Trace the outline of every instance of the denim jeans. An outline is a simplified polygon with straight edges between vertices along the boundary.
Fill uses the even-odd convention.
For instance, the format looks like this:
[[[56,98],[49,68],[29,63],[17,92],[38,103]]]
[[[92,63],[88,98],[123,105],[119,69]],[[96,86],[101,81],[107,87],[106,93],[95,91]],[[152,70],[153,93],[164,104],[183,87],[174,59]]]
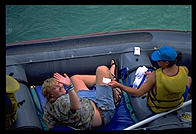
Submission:
[[[106,85],[96,85],[90,90],[79,90],[77,93],[80,98],[83,98],[84,97],[89,99],[93,101],[97,106],[97,107],[101,109],[103,114],[104,120],[104,125],[107,125],[111,120],[114,114],[115,107],[113,99],[113,95],[112,88],[110,86]]]

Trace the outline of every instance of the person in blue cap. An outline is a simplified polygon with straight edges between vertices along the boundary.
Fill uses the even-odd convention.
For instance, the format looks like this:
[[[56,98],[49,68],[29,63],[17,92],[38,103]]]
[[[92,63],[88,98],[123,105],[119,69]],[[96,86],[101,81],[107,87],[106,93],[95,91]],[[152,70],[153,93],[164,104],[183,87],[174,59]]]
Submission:
[[[178,66],[176,63],[180,61],[182,57],[181,53],[177,54],[177,52],[172,48],[168,46],[162,46],[157,50],[152,53],[151,58],[152,60],[157,62],[160,67],[160,68],[156,70],[149,74],[147,80],[141,85],[139,89],[137,89],[123,85],[115,81],[108,83],[108,85],[114,88],[119,88],[134,96],[139,97],[147,93],[147,105],[149,108],[149,113],[153,114],[154,113],[166,112],[183,104],[183,101],[186,99],[188,90],[190,88],[191,82],[191,77],[188,76],[188,68],[184,66]]]

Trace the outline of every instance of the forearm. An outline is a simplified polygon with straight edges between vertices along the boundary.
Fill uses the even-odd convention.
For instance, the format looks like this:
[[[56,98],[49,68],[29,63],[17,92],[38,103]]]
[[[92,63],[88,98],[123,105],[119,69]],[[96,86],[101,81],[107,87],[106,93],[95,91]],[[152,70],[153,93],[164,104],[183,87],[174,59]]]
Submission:
[[[119,83],[118,85],[118,89],[119,88],[123,90],[127,93],[134,96],[139,97],[142,95],[138,89],[133,88],[123,85]]]
[[[69,90],[68,89],[68,93],[70,98],[70,109],[72,110],[76,110],[80,109],[80,100],[77,94],[73,88],[75,87],[70,87],[73,89]]]
[[[54,76],[55,79],[56,77],[56,80],[66,86],[68,87],[65,87],[66,91],[67,92],[68,92],[70,99],[70,108],[71,110],[75,110],[80,109],[80,101],[75,91],[74,92],[74,87],[72,83],[71,82],[70,78],[68,77],[66,73],[64,73],[64,77],[58,73],[55,73]]]
[[[76,110],[80,109],[80,102],[79,98],[74,90],[70,91],[69,90],[70,102],[70,109],[72,110]]]

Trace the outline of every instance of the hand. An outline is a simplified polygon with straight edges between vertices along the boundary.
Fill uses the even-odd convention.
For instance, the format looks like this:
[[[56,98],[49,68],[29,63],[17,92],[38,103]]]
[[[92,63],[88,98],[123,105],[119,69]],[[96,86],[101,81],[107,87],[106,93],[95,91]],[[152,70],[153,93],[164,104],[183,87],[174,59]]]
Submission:
[[[63,84],[67,86],[69,86],[71,82],[70,78],[64,73],[64,77],[58,73],[54,73],[54,77],[58,82]]]
[[[153,72],[148,72],[146,71],[144,75],[149,75]]]
[[[112,81],[107,84],[112,87],[113,88],[114,88],[118,87],[119,83],[116,81]]]

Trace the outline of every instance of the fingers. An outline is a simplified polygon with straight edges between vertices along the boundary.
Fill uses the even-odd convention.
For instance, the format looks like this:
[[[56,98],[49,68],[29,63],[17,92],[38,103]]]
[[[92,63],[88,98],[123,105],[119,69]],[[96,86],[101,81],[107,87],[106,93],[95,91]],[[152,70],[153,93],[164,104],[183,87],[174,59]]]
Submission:
[[[58,73],[54,73],[55,78],[56,77],[60,77],[61,75]]]
[[[150,72],[145,72],[144,76],[145,75],[150,75],[152,73]]]
[[[68,77],[66,73],[64,73],[65,78]]]
[[[70,85],[70,78],[66,75],[68,74],[64,73],[64,76],[58,73],[54,73],[53,77],[59,82],[66,85]]]
[[[54,76],[53,76],[57,81],[62,83],[62,81],[66,78],[61,75],[62,74],[57,73],[54,73]]]
[[[62,75],[58,73],[54,73],[54,77],[61,78],[59,77],[64,77]],[[65,78],[68,77],[66,73],[64,73],[64,76]]]
[[[62,76],[60,74],[56,73],[54,73],[53,77],[57,79],[58,81]]]
[[[112,81],[108,83],[109,86],[114,87],[115,87],[116,83],[116,81]]]
[[[54,73],[54,77],[57,78],[63,78],[65,76],[66,78],[67,74],[66,76],[65,72],[63,77],[62,75],[58,73]]]
[[[113,85],[112,84],[112,81],[108,83],[109,86]]]

